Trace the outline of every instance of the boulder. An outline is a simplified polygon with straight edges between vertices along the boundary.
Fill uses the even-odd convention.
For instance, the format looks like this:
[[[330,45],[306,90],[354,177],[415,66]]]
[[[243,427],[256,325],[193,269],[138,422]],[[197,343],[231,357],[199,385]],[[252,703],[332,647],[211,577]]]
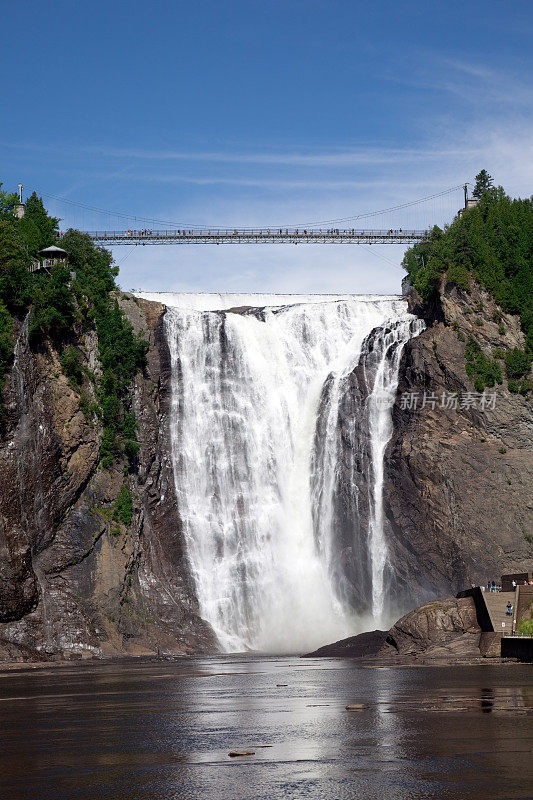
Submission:
[[[381,651],[382,656],[392,651],[401,656],[423,655],[430,658],[443,658],[448,656],[461,657],[480,657],[479,645],[481,630],[477,622],[475,604],[471,597],[464,598],[445,598],[428,603],[410,612],[393,625],[386,638],[385,646]]]

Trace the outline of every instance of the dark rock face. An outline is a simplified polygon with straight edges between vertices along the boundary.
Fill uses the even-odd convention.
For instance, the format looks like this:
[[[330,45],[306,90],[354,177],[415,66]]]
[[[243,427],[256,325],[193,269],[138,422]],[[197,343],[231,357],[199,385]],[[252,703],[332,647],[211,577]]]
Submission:
[[[389,655],[392,650],[400,656],[415,656],[423,654],[427,658],[465,657],[480,657],[479,647],[481,631],[477,621],[474,601],[469,597],[460,599],[447,598],[434,601],[409,613],[395,623],[386,637],[386,644],[379,655]]]
[[[384,494],[393,589],[400,612],[435,597],[453,594],[473,582],[482,584],[532,561],[533,547],[525,537],[533,528],[531,477],[533,473],[533,414],[531,400],[509,392],[502,386],[496,386],[496,408],[440,408],[442,392],[473,392],[473,385],[465,370],[465,342],[472,335],[490,357],[494,348],[523,347],[524,339],[517,316],[503,315],[505,334],[501,334],[493,317],[497,308],[487,292],[474,285],[469,296],[454,288],[442,286],[439,314],[433,314],[426,330],[406,345],[402,358],[397,399],[393,411],[394,431],[386,453]],[[418,392],[419,409],[402,408],[401,393]],[[420,409],[424,391],[438,396],[436,406]],[[413,308],[420,299],[410,297]]]
[[[302,657],[337,657],[341,658],[370,657],[377,655],[384,645],[388,635],[387,631],[376,630],[356,635],[322,647],[310,653],[306,654]]]
[[[369,658],[374,662],[388,664],[400,663],[405,664],[421,661],[444,660],[469,661],[494,654],[480,648],[483,643],[481,629],[477,621],[475,603],[471,597],[457,599],[453,598],[439,599],[415,609],[396,622],[388,632],[377,630],[357,635],[323,647],[303,657],[324,657]]]
[[[124,480],[122,462],[107,471],[99,468],[100,429],[98,422],[86,420],[80,408],[79,397],[62,374],[57,354],[49,347],[35,353],[29,349],[26,323],[19,330],[14,363],[6,390],[7,411],[0,446],[0,658],[48,658],[119,654],[216,652],[216,638],[208,625],[199,617],[194,588],[187,566],[170,456],[168,417],[170,398],[170,358],[162,328],[163,306],[123,296],[120,302],[136,330],[144,330],[150,343],[146,372],[135,381],[134,406],[139,426],[139,469],[130,479],[134,503],[133,523],[127,528],[110,521],[110,510]],[[90,367],[98,370],[96,338],[89,334],[80,346]]]

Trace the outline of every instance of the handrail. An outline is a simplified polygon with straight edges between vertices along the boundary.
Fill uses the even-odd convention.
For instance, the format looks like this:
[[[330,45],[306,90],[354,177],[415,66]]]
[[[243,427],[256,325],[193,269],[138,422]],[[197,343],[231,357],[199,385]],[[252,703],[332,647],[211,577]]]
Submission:
[[[405,244],[422,241],[428,237],[431,232],[424,230],[383,229],[376,230],[336,229],[306,229],[292,228],[264,229],[256,228],[218,229],[183,229],[163,230],[141,229],[90,231],[85,232],[97,243],[120,244],[175,244],[192,243],[197,244],[220,243],[267,243],[272,242],[289,243],[378,243],[382,244],[391,243]]]
[[[89,236],[122,236],[130,238],[145,238],[159,236],[238,236],[245,235],[281,237],[290,236],[299,236],[303,237],[310,236],[346,236],[389,235],[394,236],[429,235],[430,231],[426,230],[380,229],[336,229],[332,230],[314,229],[279,229],[275,230],[267,229],[242,228],[238,229],[198,229],[142,230],[119,230],[85,231]]]

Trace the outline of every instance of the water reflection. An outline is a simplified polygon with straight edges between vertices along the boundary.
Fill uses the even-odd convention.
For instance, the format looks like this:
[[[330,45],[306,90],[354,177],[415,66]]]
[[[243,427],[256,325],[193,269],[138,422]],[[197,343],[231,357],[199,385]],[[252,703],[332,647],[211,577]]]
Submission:
[[[483,713],[491,713],[493,709],[494,703],[494,692],[490,689],[482,689],[481,705],[481,709]]]
[[[83,665],[3,673],[0,694],[0,718],[4,735],[0,760],[1,800],[78,798],[82,800],[147,800],[155,798],[234,800],[316,797],[332,800],[394,796],[395,800],[433,797],[462,800],[528,798],[533,797],[533,683],[528,665],[411,669],[360,669],[356,662],[231,657],[223,658]],[[230,759],[230,749],[252,749],[255,755]],[[364,708],[348,713],[346,704],[360,704]]]

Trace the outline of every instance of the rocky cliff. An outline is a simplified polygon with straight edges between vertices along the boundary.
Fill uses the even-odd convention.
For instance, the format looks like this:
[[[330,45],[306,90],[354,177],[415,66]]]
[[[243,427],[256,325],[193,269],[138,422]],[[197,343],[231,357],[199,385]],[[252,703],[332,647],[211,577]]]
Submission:
[[[100,468],[101,422],[84,409],[80,394],[63,373],[57,352],[48,344],[33,350],[28,343],[28,317],[18,328],[14,362],[7,379],[0,448],[0,658],[51,658],[125,654],[215,652],[218,644],[210,627],[199,617],[194,587],[188,570],[170,455],[170,357],[163,329],[164,306],[120,294],[120,304],[136,330],[143,330],[150,343],[146,367],[133,384],[133,405],[139,425],[140,450],[134,470],[118,459],[110,469]],[[412,310],[426,319],[426,331],[406,344],[401,355],[398,390],[393,410],[394,430],[385,455],[385,533],[389,548],[388,593],[398,614],[440,596],[454,594],[472,581],[481,582],[530,563],[533,557],[531,492],[533,421],[531,399],[509,392],[506,382],[495,387],[496,400],[483,409],[465,370],[465,345],[472,335],[487,354],[524,344],[518,318],[501,314],[488,294],[474,285],[469,294],[442,284],[439,302],[429,310],[412,291],[409,298]],[[343,443],[336,494],[341,577],[365,566],[352,546],[354,514],[359,516],[360,529],[367,529],[370,506],[367,483],[371,478],[367,429],[360,425],[357,453],[348,433],[369,395],[377,338],[372,334],[366,343],[364,371],[360,364],[346,380],[346,393],[340,406],[339,435]],[[131,525],[118,522],[113,510],[122,485],[126,485],[134,498]],[[76,342],[87,366],[98,375],[98,343],[93,332]],[[362,608],[368,588],[361,572],[356,600]],[[359,491],[357,509],[351,507],[354,483]]]
[[[163,306],[121,295],[121,305],[136,330],[143,330],[150,343],[146,369],[135,381],[133,406],[138,420],[140,449],[137,469],[128,471],[120,461],[105,471],[99,466],[100,424],[96,418],[83,413],[80,396],[62,372],[57,352],[47,343],[39,350],[31,349],[28,342],[28,318],[18,329],[14,360],[5,391],[5,412],[0,448],[0,658],[45,658],[167,652],[176,653],[216,651],[216,640],[209,626],[199,618],[193,586],[187,568],[170,459],[168,419],[170,362],[162,327]],[[131,525],[117,522],[112,511],[122,484],[126,483],[134,499]],[[88,334],[77,343],[88,366],[98,372],[96,335]]]
[[[480,584],[531,563],[533,557],[533,501],[531,477],[533,473],[533,415],[531,399],[509,392],[506,381],[485,392],[497,394],[484,408],[465,369],[465,345],[472,336],[488,356],[525,344],[518,317],[501,313],[489,294],[474,283],[468,294],[442,282],[439,302],[428,310],[413,291],[408,294],[412,311],[426,317],[427,330],[407,344],[402,355],[398,392],[393,411],[394,428],[385,459],[385,495],[387,536],[393,568],[393,587],[400,612],[432,598],[453,594],[473,581]]]

